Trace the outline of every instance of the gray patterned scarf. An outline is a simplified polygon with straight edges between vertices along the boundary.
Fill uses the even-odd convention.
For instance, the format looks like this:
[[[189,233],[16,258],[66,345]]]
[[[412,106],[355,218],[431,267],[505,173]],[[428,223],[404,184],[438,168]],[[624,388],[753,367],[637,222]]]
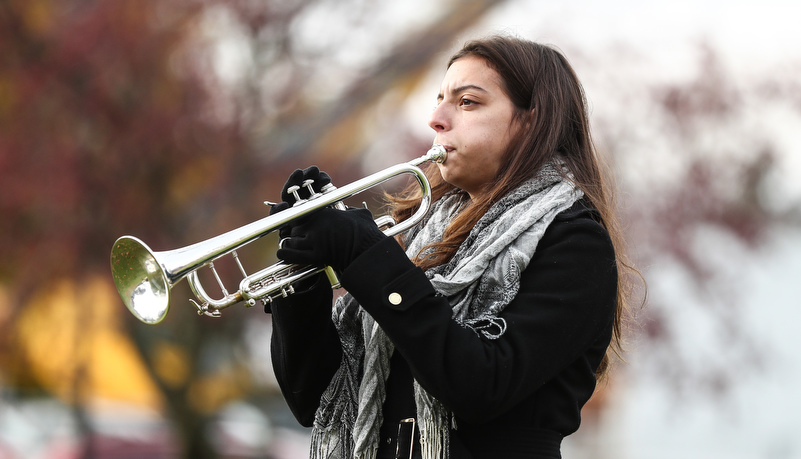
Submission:
[[[447,297],[452,307],[454,320],[486,339],[497,339],[506,331],[506,322],[498,315],[518,293],[521,274],[531,260],[538,242],[548,226],[558,213],[568,208],[584,195],[570,181],[563,179],[551,165],[494,204],[475,226],[449,262],[425,272],[436,291]],[[341,458],[373,459],[377,454],[386,382],[394,347],[377,323],[365,312],[349,293],[337,299],[333,312],[333,319],[343,345],[343,357],[340,367],[323,395],[315,417],[311,443],[311,458]],[[449,430],[456,427],[451,413],[414,381],[414,390],[423,459],[447,458],[449,447]],[[413,258],[427,245],[440,239],[446,226],[466,203],[467,194],[458,190],[445,195],[435,203],[424,221],[406,234],[407,254]]]

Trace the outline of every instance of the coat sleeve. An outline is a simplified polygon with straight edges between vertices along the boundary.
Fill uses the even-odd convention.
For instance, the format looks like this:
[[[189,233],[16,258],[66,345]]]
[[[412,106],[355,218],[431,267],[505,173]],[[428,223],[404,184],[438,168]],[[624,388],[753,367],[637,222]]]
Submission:
[[[272,317],[271,357],[275,375],[288,406],[301,425],[308,427],[312,425],[321,396],[339,366],[342,354],[341,344],[331,318],[332,290],[325,276],[319,276],[317,283],[310,289],[273,302],[270,306]]]
[[[522,275],[520,289],[516,297],[501,314],[507,325],[506,331],[498,339],[489,339],[454,321],[447,299],[437,294],[423,272],[410,262],[399,245],[392,239],[385,240],[355,260],[341,276],[342,284],[381,326],[408,364],[416,381],[459,417],[471,422],[483,422],[501,415],[526,398],[603,339],[608,346],[614,309],[617,281],[613,247],[605,230],[590,217],[554,221],[541,239],[534,257]]]

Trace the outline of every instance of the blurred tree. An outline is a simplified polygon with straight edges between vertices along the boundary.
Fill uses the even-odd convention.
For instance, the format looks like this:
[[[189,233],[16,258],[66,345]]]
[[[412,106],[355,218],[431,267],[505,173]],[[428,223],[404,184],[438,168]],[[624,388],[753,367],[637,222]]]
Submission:
[[[638,350],[644,365],[680,395],[722,396],[749,370],[757,370],[763,363],[764,353],[759,338],[751,333],[742,308],[742,292],[730,255],[742,250],[758,249],[776,225],[800,223],[801,206],[775,196],[787,195],[777,173],[793,153],[787,150],[781,135],[785,126],[771,123],[775,112],[781,113],[784,120],[801,119],[797,85],[788,74],[767,71],[745,76],[730,72],[714,47],[701,43],[694,75],[686,79],[661,80],[657,74],[636,78],[616,76],[617,83],[605,88],[621,107],[595,114],[602,144],[614,160],[625,198],[623,209],[638,263],[647,275],[660,276],[661,288],[683,288],[687,291],[650,294],[647,307],[638,318]],[[683,301],[703,305],[692,313],[696,320],[691,324],[672,301]],[[696,348],[685,331],[704,332],[709,349]],[[621,59],[618,67],[625,68],[626,57]],[[675,282],[666,287],[666,280]]]
[[[85,342],[98,333],[86,333],[100,304],[82,304],[66,294],[47,301],[61,313],[36,317],[38,307],[46,311],[47,304],[29,302],[32,296],[57,289],[64,278],[83,290],[98,275],[107,280],[108,252],[115,236],[133,229],[153,241],[171,240],[199,226],[196,222],[204,217],[204,202],[212,199],[215,188],[225,185],[233,157],[245,162],[237,119],[220,119],[216,112],[216,85],[208,58],[192,49],[199,45],[193,36],[207,2],[190,0],[164,3],[152,1],[62,1],[36,0],[0,2],[0,180],[3,184],[0,207],[5,222],[0,230],[0,279],[9,292],[10,309],[2,336],[6,367],[21,391],[41,385],[75,404],[79,424],[88,429],[81,407],[91,395],[85,386],[88,371],[81,351],[59,358],[51,352],[41,356],[60,368],[61,377],[48,382],[62,386],[62,390],[52,387],[35,369],[42,365],[33,348],[15,348],[22,343],[48,342],[52,348],[70,346],[70,342],[47,340],[53,327],[75,330],[71,340]],[[194,413],[184,408],[180,398],[165,397],[170,409],[189,444],[205,438],[187,426]],[[157,357],[153,339],[137,341],[147,363]],[[40,336],[23,342],[25,328],[15,329],[15,323],[32,323]]]
[[[39,0],[28,2],[2,2],[2,51],[3,71],[0,149],[4,189],[0,205],[9,225],[3,225],[2,252],[2,274],[27,288],[51,277],[72,276],[77,272],[97,267],[106,260],[89,255],[107,251],[109,235],[143,221],[173,221],[175,225],[167,230],[170,235],[185,231],[185,219],[175,218],[174,212],[219,182],[226,158],[235,154],[241,143],[234,123],[220,123],[215,116],[207,62],[181,52],[201,10],[198,1],[173,2],[170,7],[154,2],[54,2]],[[164,228],[151,228],[153,235],[163,233]]]

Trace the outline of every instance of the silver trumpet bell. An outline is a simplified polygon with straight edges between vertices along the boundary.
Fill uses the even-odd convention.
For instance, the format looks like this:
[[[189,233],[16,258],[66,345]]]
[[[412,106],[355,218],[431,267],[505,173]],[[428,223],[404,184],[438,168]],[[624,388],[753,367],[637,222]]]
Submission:
[[[169,308],[171,288],[185,277],[198,301],[190,300],[198,310],[198,314],[219,317],[220,310],[241,302],[249,307],[255,305],[257,300],[269,302],[278,297],[286,297],[294,292],[293,285],[300,280],[321,272],[326,273],[334,289],[340,286],[331,267],[303,266],[280,262],[250,275],[246,273],[239,260],[236,250],[278,229],[289,222],[327,206],[344,208],[343,200],[402,174],[413,174],[421,188],[422,199],[419,209],[408,219],[396,224],[390,216],[379,217],[375,222],[380,228],[389,227],[383,232],[390,237],[405,231],[420,222],[431,206],[431,187],[425,175],[417,166],[427,162],[443,163],[448,155],[443,145],[434,145],[426,154],[412,161],[393,166],[339,188],[331,186],[307,200],[300,200],[291,208],[198,243],[178,249],[156,252],[134,236],[123,236],[116,241],[111,252],[111,272],[120,297],[131,313],[144,323],[157,324],[165,318]],[[236,292],[228,293],[213,266],[214,261],[229,254],[233,256],[243,277]],[[197,271],[206,265],[211,269],[224,295],[219,299],[211,298],[200,283]]]

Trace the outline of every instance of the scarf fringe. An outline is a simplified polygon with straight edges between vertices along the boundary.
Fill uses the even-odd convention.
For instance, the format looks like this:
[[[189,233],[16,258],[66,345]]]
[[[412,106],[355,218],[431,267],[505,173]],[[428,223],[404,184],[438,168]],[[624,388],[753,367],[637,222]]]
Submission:
[[[377,455],[377,450],[378,450],[377,446],[371,446],[368,450],[354,456],[354,459],[376,459]]]
[[[448,457],[450,438],[450,434],[448,424],[443,424],[429,418],[427,419],[418,420],[418,424],[420,432],[421,455],[423,459],[438,459]]]
[[[325,430],[313,428],[312,432],[310,446],[310,459],[336,459],[353,457],[353,445],[350,440],[350,429],[342,423],[340,423]]]

